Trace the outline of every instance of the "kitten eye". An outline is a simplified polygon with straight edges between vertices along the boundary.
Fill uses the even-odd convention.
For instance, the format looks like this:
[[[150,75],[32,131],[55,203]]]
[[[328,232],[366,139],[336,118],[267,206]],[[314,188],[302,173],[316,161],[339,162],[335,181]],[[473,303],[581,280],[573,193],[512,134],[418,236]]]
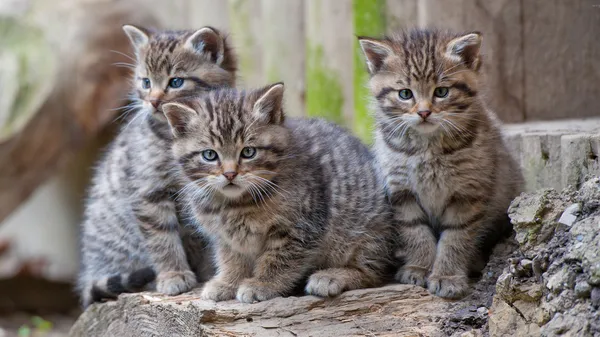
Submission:
[[[185,79],[176,77],[177,78],[174,78],[170,79],[169,83],[169,87],[174,88],[180,88],[183,84]]]
[[[245,147],[242,149],[241,156],[241,157],[245,159],[249,159],[253,158],[256,154],[256,148],[252,147]]]
[[[413,94],[411,90],[407,89],[403,89],[399,91],[399,95],[400,99],[404,100],[408,100],[412,98],[413,96]]]
[[[209,149],[202,152],[202,155],[205,160],[210,161],[215,161],[218,157],[216,151],[212,150]]]
[[[434,91],[434,96],[439,98],[443,98],[447,96],[449,92],[449,88],[447,87],[436,87]]]
[[[147,78],[143,78],[142,81],[142,87],[145,89],[149,89],[151,87],[151,83],[149,79]]]

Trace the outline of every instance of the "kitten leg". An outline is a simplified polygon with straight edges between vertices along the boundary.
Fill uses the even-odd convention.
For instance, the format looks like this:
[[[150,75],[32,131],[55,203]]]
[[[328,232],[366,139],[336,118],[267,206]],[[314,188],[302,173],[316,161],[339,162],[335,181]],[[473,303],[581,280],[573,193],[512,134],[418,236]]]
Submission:
[[[395,279],[401,283],[408,284],[412,284],[424,287],[427,281],[427,276],[430,272],[435,260],[437,241],[434,235],[426,220],[426,216],[422,210],[413,194],[409,192],[404,192],[401,198],[395,192],[394,205],[394,219],[398,226],[398,231],[400,236],[401,248],[396,251],[396,257],[404,259],[404,265],[400,268],[396,274]]]
[[[252,271],[251,268],[252,264],[248,258],[231,249],[232,248],[224,244],[216,244],[216,260],[217,274],[204,285],[201,294],[202,299],[217,301],[229,300],[235,298],[236,291],[243,279],[250,276]]]
[[[243,281],[238,290],[236,297],[240,302],[251,303],[259,301],[264,301],[276,297],[285,295],[294,289],[298,282],[306,273],[309,267],[306,256],[310,254],[305,246],[301,244],[301,240],[284,237],[283,238],[269,239],[266,251],[260,256],[255,265],[254,272],[254,276]]]
[[[468,289],[468,275],[469,265],[473,254],[476,249],[476,236],[471,231],[463,229],[448,229],[443,232],[439,241],[437,255],[432,272],[428,279],[428,290],[432,293],[444,298],[455,299],[463,297],[466,293]]]
[[[472,263],[479,254],[478,241],[484,220],[484,197],[478,197],[474,195],[452,196],[441,219],[443,228],[438,244],[437,255],[432,272],[428,280],[428,288],[430,292],[444,298],[456,299],[464,296],[468,290],[469,270]]]
[[[157,274],[157,291],[169,295],[175,295],[191,290],[196,284],[196,276],[190,269],[181,240],[179,230],[179,224],[174,203],[168,197],[170,193],[153,191],[145,200],[134,208],[141,232],[144,238],[144,242]]]

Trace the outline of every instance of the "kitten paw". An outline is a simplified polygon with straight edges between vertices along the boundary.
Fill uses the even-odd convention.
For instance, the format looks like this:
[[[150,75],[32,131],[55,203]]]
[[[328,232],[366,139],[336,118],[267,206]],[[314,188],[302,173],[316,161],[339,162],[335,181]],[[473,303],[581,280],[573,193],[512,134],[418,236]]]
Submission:
[[[233,286],[220,280],[213,279],[207,282],[206,282],[201,292],[200,298],[205,300],[220,301],[230,300],[235,298],[235,286]]]
[[[337,279],[333,276],[329,274],[317,272],[310,276],[304,291],[308,294],[323,297],[333,297],[338,295],[343,292],[343,285],[341,281]]]
[[[469,288],[468,277],[463,275],[448,276],[444,276],[430,275],[428,281],[428,288],[429,292],[443,298],[452,299],[457,299],[461,298],[465,296]]]
[[[172,271],[160,273],[157,278],[157,291],[164,294],[174,296],[190,290],[196,285],[196,276],[192,271],[188,270],[187,271],[179,272]]]
[[[427,275],[430,271],[425,268],[419,267],[406,267],[406,266],[399,269],[394,278],[400,283],[405,284],[411,284],[423,287],[426,287],[427,281]]]
[[[273,290],[274,286],[267,283],[257,281],[250,279],[246,279],[248,280],[243,281],[238,289],[236,297],[238,301],[245,303],[251,303],[263,301],[271,299],[280,296],[280,294]]]

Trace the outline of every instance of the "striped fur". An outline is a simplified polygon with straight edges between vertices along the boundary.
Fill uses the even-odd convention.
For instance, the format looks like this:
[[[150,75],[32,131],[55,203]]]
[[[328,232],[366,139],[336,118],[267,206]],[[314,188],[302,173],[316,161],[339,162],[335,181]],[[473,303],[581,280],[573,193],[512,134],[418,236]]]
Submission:
[[[218,301],[236,298],[243,302],[261,301],[289,294],[308,279],[305,292],[319,296],[334,296],[346,290],[379,285],[384,281],[384,273],[391,257],[391,211],[384,195],[383,181],[374,164],[373,155],[360,141],[338,126],[318,119],[307,120],[285,119],[282,111],[283,84],[276,84],[259,90],[248,92],[229,90],[215,91],[204,97],[165,105],[164,109],[175,135],[174,152],[189,182],[185,190],[199,227],[215,244],[217,275],[204,286],[201,297]],[[256,155],[249,159],[241,157],[246,146],[256,149]],[[207,148],[216,151],[219,158],[210,162],[205,157]],[[229,185],[228,174],[234,177]]]
[[[187,291],[199,281],[210,276],[212,266],[205,252],[206,241],[192,228],[180,226],[181,214],[175,199],[180,187],[171,153],[172,136],[160,105],[163,101],[192,95],[218,87],[234,85],[236,61],[224,37],[213,28],[206,27],[196,31],[178,31],[156,32],[125,25],[125,29],[135,48],[137,61],[134,74],[133,114],[98,164],[85,207],[85,216],[80,237],[81,263],[77,286],[84,307],[99,299],[116,297],[119,293],[151,289],[171,295]],[[169,81],[175,77],[183,78],[184,82],[180,88],[169,87]],[[147,77],[151,88],[144,88],[143,81]]]
[[[496,116],[486,108],[480,94],[480,33],[462,35],[432,30],[415,30],[397,34],[383,39],[359,38],[371,76],[369,84],[373,96],[376,121],[375,146],[376,156],[385,174],[388,193],[394,207],[395,222],[404,245],[396,253],[406,261],[395,277],[401,282],[428,286],[429,291],[442,297],[455,298],[463,296],[468,289],[468,276],[482,269],[492,248],[500,238],[511,230],[506,213],[510,202],[520,192],[523,180],[519,167],[509,154],[503,141]]]

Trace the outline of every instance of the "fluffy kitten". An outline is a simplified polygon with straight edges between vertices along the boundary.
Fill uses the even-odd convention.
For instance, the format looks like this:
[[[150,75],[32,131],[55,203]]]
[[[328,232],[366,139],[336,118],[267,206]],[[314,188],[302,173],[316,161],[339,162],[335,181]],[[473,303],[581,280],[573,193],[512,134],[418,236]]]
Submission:
[[[385,174],[388,192],[394,206],[394,217],[404,243],[402,252],[397,254],[406,261],[395,277],[401,282],[427,286],[430,292],[446,298],[462,297],[468,289],[468,275],[483,268],[491,250],[500,237],[511,230],[506,213],[511,200],[520,193],[523,180],[519,167],[507,151],[495,115],[486,108],[479,92],[480,47],[481,37],[478,32],[464,35],[425,30],[399,33],[385,39],[359,38],[371,76],[369,84],[376,101],[375,115],[376,119],[375,148],[377,158]]]
[[[282,110],[283,84],[279,83],[251,92],[228,90],[215,91],[196,99],[163,105],[175,138],[173,151],[190,183],[185,188],[193,212],[201,229],[215,244],[217,275],[204,286],[201,298],[218,301],[236,298],[243,302],[261,301],[289,294],[311,274],[305,289],[307,293],[320,296],[334,296],[346,290],[379,285],[390,255],[391,211],[385,198],[382,178],[377,173],[372,154],[360,141],[338,126],[322,120],[286,120]]]
[[[211,266],[204,261],[201,236],[180,226],[175,196],[181,187],[173,170],[176,166],[171,153],[172,136],[167,122],[161,110],[161,102],[179,97],[184,97],[221,86],[234,86],[236,61],[224,37],[215,29],[207,27],[194,31],[175,31],[155,32],[127,25],[123,27],[134,47],[137,59],[133,81],[134,89],[135,113],[123,128],[97,167],[86,205],[80,241],[81,263],[77,287],[84,306],[101,299],[115,297],[118,293],[141,290],[156,278],[156,287],[159,292],[174,295],[188,290],[198,282],[193,270],[201,280],[205,268]]]

